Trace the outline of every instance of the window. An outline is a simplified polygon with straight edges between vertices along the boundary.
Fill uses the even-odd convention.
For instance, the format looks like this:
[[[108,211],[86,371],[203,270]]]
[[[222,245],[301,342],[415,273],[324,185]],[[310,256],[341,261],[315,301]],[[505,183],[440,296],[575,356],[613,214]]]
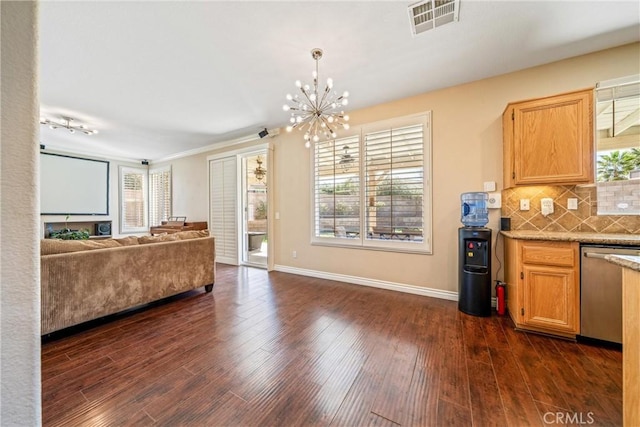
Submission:
[[[154,226],[161,225],[161,221],[166,221],[171,216],[172,204],[172,200],[171,196],[172,190],[172,182],[171,167],[161,168],[149,171],[149,220],[150,226]]]
[[[315,229],[315,237],[331,237],[344,238],[359,235],[360,231],[360,187],[359,136],[333,140],[315,143],[315,209],[316,214]]]
[[[597,205],[598,215],[638,215],[640,211],[640,196],[637,191],[640,186],[640,78],[639,75],[599,83],[596,90],[596,142],[597,156],[596,161]]]
[[[340,139],[316,143],[313,156],[314,190],[314,229],[311,242],[318,244],[349,246],[358,246],[375,249],[428,253],[431,248],[430,129],[430,112],[363,126],[357,134]]]
[[[120,233],[147,231],[147,212],[146,208],[147,200],[147,171],[143,169],[124,167],[120,167],[120,206],[121,210],[120,225]]]

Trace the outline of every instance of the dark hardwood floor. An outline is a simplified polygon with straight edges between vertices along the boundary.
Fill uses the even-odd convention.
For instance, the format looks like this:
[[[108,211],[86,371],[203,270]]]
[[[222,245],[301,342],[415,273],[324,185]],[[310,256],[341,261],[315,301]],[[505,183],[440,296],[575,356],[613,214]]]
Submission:
[[[621,355],[619,351],[518,332],[507,317],[477,318],[460,313],[454,302],[288,274],[219,264],[214,292],[194,291],[170,302],[130,313],[65,337],[45,340],[42,346],[43,424],[47,426],[143,426],[147,425],[238,426],[395,426],[430,426],[621,425]]]

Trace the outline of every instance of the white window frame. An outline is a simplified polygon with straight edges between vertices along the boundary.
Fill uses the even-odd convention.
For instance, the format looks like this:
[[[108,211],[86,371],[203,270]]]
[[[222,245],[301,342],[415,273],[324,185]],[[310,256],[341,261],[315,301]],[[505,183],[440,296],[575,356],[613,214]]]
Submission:
[[[152,180],[153,175],[163,174],[168,173],[169,188],[168,193],[164,195],[163,200],[168,198],[169,211],[166,219],[161,217],[163,216],[159,214],[160,220],[168,220],[168,217],[172,216],[173,194],[172,195],[173,190],[172,173],[171,165],[148,170],[149,192],[148,202],[149,208],[149,226],[159,225],[161,224],[150,224],[155,215],[154,210],[160,207],[153,204],[157,201],[154,195],[153,178]]]
[[[608,149],[600,145],[600,131],[598,130],[600,109],[600,102],[607,100],[613,102],[630,98],[638,99],[638,85],[640,81],[640,74],[609,80],[597,83],[593,95],[594,114],[593,118],[594,146],[593,161],[594,165],[593,174],[596,191],[597,216],[614,215],[640,215],[640,208],[637,203],[639,197],[634,191],[640,184],[640,178],[637,177],[611,181],[599,181],[598,164],[602,154],[609,154],[616,150],[621,154],[631,150],[632,146],[611,148]]]
[[[130,233],[148,232],[148,204],[149,199],[148,194],[148,170],[144,168],[129,167],[125,166],[120,166],[119,171],[119,193],[120,233],[125,234]],[[128,226],[125,222],[124,184],[124,177],[128,174],[139,174],[143,176],[143,187],[142,191],[143,197],[143,226],[138,227]]]
[[[346,247],[394,252],[432,254],[432,139],[431,110],[422,113],[405,116],[377,122],[364,125],[358,128],[352,128],[352,133],[342,133],[340,138],[336,140],[337,145],[342,138],[359,135],[359,143],[360,177],[359,181],[360,203],[360,231],[358,236],[349,238],[326,236],[319,237],[316,232],[316,200],[315,151],[310,151],[311,169],[311,225],[310,236],[312,245]],[[422,210],[423,214],[423,241],[399,240],[389,240],[367,239],[366,216],[367,210],[366,193],[365,144],[364,137],[367,133],[419,124],[423,124],[423,162],[422,166],[423,186]]]

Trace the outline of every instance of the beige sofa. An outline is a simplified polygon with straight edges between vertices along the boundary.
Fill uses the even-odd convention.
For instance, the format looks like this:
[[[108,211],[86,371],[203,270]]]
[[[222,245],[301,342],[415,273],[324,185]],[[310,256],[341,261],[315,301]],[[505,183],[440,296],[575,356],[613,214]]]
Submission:
[[[215,252],[214,237],[208,237],[208,231],[188,231],[169,235],[82,241],[65,241],[53,239],[41,240],[41,335],[46,334],[203,286],[207,292],[211,292],[215,279]]]

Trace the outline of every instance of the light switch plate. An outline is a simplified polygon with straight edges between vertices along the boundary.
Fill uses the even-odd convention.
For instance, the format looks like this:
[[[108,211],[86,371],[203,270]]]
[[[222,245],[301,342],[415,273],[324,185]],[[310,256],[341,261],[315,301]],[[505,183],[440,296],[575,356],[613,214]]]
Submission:
[[[490,192],[492,193],[488,193],[487,208],[494,209],[501,208],[501,193],[499,192]]]
[[[578,199],[576,198],[568,198],[567,201],[567,209],[572,210],[577,210],[578,208]]]
[[[488,181],[490,182],[484,182],[483,184],[485,193],[486,192],[495,192],[496,190],[496,182],[492,181]]]
[[[530,203],[529,199],[520,199],[520,210],[522,211],[526,211],[530,210]]]

